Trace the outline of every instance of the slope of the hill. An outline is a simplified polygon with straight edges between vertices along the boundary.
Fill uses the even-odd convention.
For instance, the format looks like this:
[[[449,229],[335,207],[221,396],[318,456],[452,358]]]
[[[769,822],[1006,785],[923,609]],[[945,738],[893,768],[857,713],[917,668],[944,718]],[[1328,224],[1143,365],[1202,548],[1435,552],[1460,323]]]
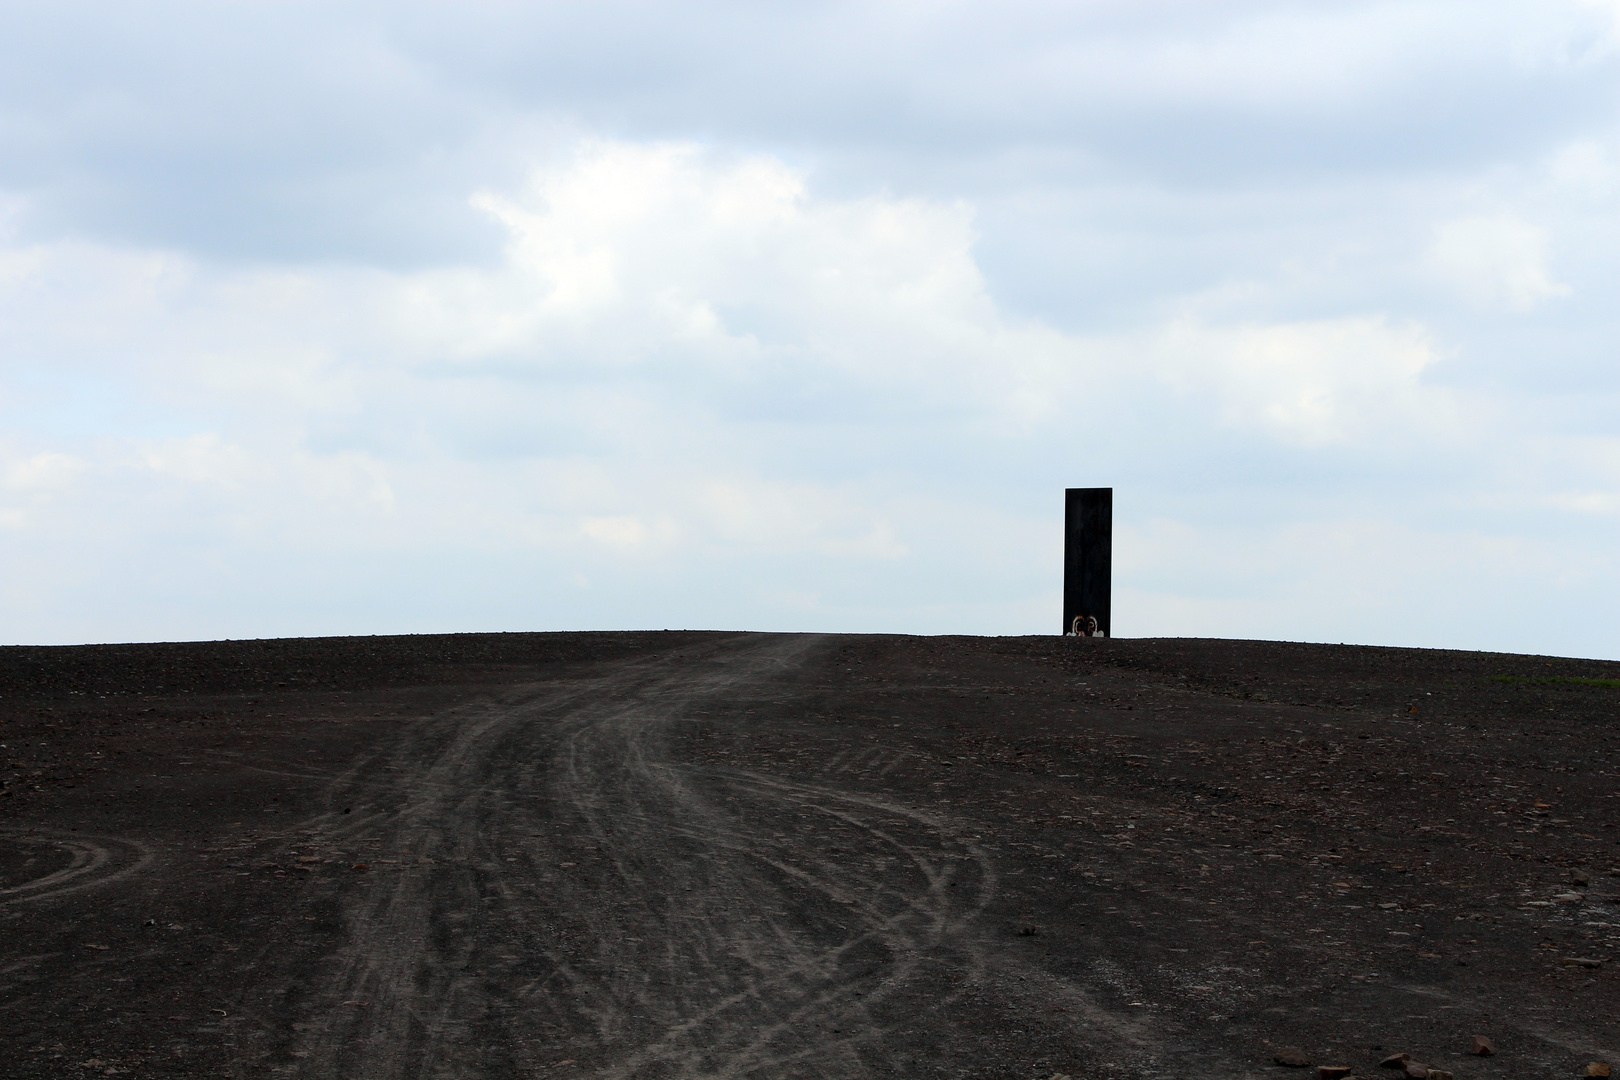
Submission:
[[[0,1077],[129,1076],[1051,1077],[1297,1076],[1274,1061],[1284,1047],[1367,1076],[1397,1051],[1461,1077],[1581,1076],[1587,1063],[1620,1056],[1619,664],[1490,654],[1232,641],[630,633],[456,636],[0,649]],[[1474,1035],[1492,1039],[1496,1056],[1468,1055]]]

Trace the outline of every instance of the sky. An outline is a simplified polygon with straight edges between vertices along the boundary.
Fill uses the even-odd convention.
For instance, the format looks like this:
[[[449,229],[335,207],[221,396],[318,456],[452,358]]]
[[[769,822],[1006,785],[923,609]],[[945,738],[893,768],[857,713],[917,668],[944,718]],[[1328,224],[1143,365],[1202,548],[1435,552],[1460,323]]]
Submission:
[[[1325,641],[1620,657],[1620,0],[952,3],[107,2],[0,0],[0,644],[435,632],[660,628],[1003,634],[1059,632],[1064,487],[1114,487],[1114,633]]]

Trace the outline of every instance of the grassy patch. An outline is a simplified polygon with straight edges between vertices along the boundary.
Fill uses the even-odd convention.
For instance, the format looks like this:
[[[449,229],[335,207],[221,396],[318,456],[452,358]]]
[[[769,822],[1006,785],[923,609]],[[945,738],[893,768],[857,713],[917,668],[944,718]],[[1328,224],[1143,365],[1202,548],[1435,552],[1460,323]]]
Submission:
[[[1491,677],[1491,681],[1515,685],[1573,685],[1612,689],[1620,689],[1620,679],[1550,676],[1532,676],[1498,675]]]

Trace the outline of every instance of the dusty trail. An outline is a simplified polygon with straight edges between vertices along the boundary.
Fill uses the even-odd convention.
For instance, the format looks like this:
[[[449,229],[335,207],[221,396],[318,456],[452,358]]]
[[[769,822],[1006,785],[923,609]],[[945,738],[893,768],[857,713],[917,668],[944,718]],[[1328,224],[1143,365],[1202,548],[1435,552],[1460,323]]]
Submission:
[[[877,1065],[898,1068],[887,1036],[903,1023],[908,1042],[949,1004],[949,997],[912,998],[906,988],[921,977],[974,976],[984,964],[968,928],[995,886],[985,854],[930,815],[895,804],[751,773],[703,771],[681,766],[671,754],[671,730],[707,701],[753,694],[816,647],[811,637],[780,637],[711,646],[704,655],[626,665],[607,677],[426,720],[330,786],[333,807],[382,782],[409,794],[404,808],[386,820],[356,819],[343,831],[376,837],[399,867],[348,902],[346,940],[325,966],[297,1036],[273,1051],[299,1076],[373,1078],[527,1075],[569,1059],[598,1077],[860,1076]]]

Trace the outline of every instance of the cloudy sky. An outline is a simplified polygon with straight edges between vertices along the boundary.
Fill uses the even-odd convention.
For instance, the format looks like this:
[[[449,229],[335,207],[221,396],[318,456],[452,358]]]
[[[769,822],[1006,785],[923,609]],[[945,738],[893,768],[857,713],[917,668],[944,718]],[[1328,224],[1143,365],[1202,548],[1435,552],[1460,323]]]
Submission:
[[[1140,0],[1002,3],[34,2],[3,0],[0,41],[0,642],[69,642],[429,631],[692,627],[1013,634],[1058,630],[1063,487],[1114,486],[1116,633],[1257,637],[1620,656],[1620,2]]]

